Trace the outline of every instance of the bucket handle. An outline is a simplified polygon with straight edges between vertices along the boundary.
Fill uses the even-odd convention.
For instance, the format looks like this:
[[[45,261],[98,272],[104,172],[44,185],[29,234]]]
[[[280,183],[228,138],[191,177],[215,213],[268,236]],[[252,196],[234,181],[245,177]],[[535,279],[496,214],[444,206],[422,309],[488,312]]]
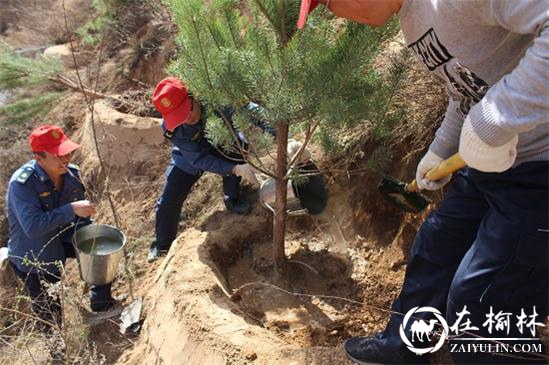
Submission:
[[[288,216],[293,216],[308,215],[308,212],[306,208],[294,211],[287,210],[287,212],[286,212]],[[274,214],[275,214],[275,209],[270,205],[267,203],[263,202],[261,203]]]
[[[77,260],[79,264],[80,263],[80,259],[79,252],[77,246],[76,237],[76,233],[78,228],[79,222],[80,224],[81,217],[78,216],[78,218],[74,226],[73,234],[72,236],[71,243]]]
[[[306,208],[294,211],[287,210],[286,212],[288,216],[295,216],[308,215],[308,211]],[[259,181],[261,186],[266,180],[267,182],[268,176],[262,173],[255,173],[256,177]],[[261,202],[265,207],[273,213],[273,215],[275,214],[275,210],[272,206],[265,202]]]

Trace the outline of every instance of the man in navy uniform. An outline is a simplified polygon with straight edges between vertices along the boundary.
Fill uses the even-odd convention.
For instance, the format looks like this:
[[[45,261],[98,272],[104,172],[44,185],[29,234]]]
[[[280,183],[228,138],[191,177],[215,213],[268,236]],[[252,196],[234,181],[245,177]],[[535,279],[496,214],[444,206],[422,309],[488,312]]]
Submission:
[[[84,197],[84,188],[80,179],[78,167],[70,163],[73,151],[80,146],[67,138],[62,129],[56,126],[46,125],[34,129],[29,136],[30,145],[35,158],[27,162],[14,173],[9,181],[7,196],[7,210],[10,237],[8,243],[9,262],[16,275],[22,280],[32,300],[32,309],[35,315],[44,320],[59,324],[61,320],[61,308],[59,299],[48,298],[46,283],[56,283],[61,279],[60,267],[68,257],[76,257],[71,241],[72,235],[77,228],[91,223],[90,217],[95,213],[94,206]],[[95,311],[105,311],[117,302],[111,297],[111,284],[100,286],[92,286],[90,295],[91,309]],[[76,225],[68,229],[72,222]]]
[[[243,161],[242,156],[233,156],[227,157],[218,151],[207,139],[204,134],[206,122],[206,118],[203,105],[193,97],[179,79],[172,77],[168,77],[158,83],[152,97],[153,102],[157,110],[161,113],[163,118],[162,127],[165,137],[169,139],[173,146],[171,159],[166,174],[163,190],[157,202],[156,215],[156,238],[151,245],[149,250],[148,261],[152,262],[169,251],[172,241],[176,238],[178,223],[183,203],[192,187],[200,177],[204,171],[213,172],[223,177],[223,183],[224,201],[227,209],[238,214],[247,214],[251,208],[250,203],[240,196],[240,184],[241,178],[251,182],[257,182],[253,167]],[[225,108],[222,112],[226,119],[232,121],[233,108]],[[259,126],[273,134],[274,132],[263,126]]]

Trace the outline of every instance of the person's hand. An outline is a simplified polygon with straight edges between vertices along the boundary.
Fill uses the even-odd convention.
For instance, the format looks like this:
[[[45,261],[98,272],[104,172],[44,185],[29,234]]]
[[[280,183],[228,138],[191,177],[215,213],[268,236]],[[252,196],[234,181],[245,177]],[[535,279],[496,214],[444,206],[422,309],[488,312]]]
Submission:
[[[287,148],[287,154],[288,158],[290,161],[294,158],[295,154],[299,151],[303,144],[304,143],[291,139],[288,141]],[[311,154],[310,152],[306,147],[301,153],[298,159],[294,161],[294,164],[299,165],[305,163],[311,159]]]
[[[255,183],[259,184],[259,182],[256,176],[256,172],[255,170],[250,164],[246,163],[247,164],[238,164],[234,166],[233,170],[233,174],[237,176],[241,177],[251,183]]]
[[[445,185],[451,180],[452,174],[449,175],[436,181],[432,181],[425,178],[424,177],[427,172],[441,163],[444,159],[433,153],[430,149],[421,160],[417,167],[416,174],[416,182],[420,190],[428,190],[432,191],[441,189]]]
[[[71,203],[72,208],[75,215],[84,218],[88,218],[94,214],[95,214],[95,209],[93,205],[87,200],[80,200]]]
[[[469,117],[467,117],[463,125],[460,138],[459,149],[459,154],[468,166],[483,172],[502,172],[512,167],[517,155],[517,151],[518,135],[516,134],[508,141],[502,145],[498,146],[493,146],[482,141],[476,133],[472,125]]]

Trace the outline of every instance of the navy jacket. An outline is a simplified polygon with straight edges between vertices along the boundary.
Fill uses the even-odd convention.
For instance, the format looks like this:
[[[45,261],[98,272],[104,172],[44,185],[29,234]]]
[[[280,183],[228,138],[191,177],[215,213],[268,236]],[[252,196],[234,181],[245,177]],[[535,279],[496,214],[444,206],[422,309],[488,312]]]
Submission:
[[[206,123],[205,109],[202,105],[202,116],[200,121],[194,125],[180,125],[171,133],[167,131],[164,122],[162,122],[162,127],[164,134],[173,143],[172,156],[174,164],[180,169],[190,174],[195,175],[199,174],[205,171],[212,172],[224,176],[232,174],[232,170],[236,163],[230,160],[224,159],[217,153],[215,153],[215,148],[204,135]],[[234,109],[230,107],[226,107],[221,111],[230,123],[234,114]],[[267,127],[262,123],[254,119],[251,121],[264,130],[274,136],[275,132],[274,129]],[[248,111],[259,107],[257,104],[250,102],[247,106]],[[245,142],[243,135],[239,133],[242,142]]]
[[[53,183],[43,169],[37,164],[35,160],[31,160],[17,170],[9,180],[7,195],[7,209],[10,237],[8,243],[9,259],[23,272],[38,272],[36,265],[26,265],[22,258],[27,257],[30,262],[38,262],[41,269],[45,269],[51,273],[56,273],[60,270],[54,263],[59,260],[63,265],[67,257],[73,257],[71,239],[76,227],[68,230],[49,242],[55,236],[72,222],[82,225],[89,224],[91,220],[76,217],[70,204],[74,201],[85,199],[83,186],[80,180],[79,171],[75,165],[70,165],[67,173],[63,175],[63,184],[61,193],[56,191]]]

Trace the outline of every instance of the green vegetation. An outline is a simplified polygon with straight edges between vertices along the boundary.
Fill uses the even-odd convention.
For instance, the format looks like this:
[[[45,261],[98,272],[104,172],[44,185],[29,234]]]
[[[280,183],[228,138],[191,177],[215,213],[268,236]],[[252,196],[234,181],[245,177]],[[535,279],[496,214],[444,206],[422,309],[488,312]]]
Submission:
[[[300,1],[263,0],[259,1],[213,0],[209,6],[201,0],[170,0],[169,4],[175,21],[181,30],[176,40],[180,48],[179,57],[169,68],[169,72],[181,78],[187,85],[214,109],[226,105],[242,105],[243,101],[254,101],[262,106],[255,111],[239,110],[236,125],[239,129],[250,132],[249,119],[256,115],[273,127],[287,123],[294,132],[306,131],[308,126],[318,124],[318,139],[328,152],[335,153],[341,150],[341,135],[347,130],[364,123],[376,126],[382,131],[387,129],[389,114],[380,120],[394,86],[384,82],[371,65],[382,43],[396,34],[395,23],[383,28],[373,29],[351,23],[343,24],[338,20],[326,19],[326,14],[317,9],[309,25],[301,32],[296,32],[295,22]],[[223,126],[223,122],[217,118],[209,125],[209,136],[216,142],[231,148],[232,140],[229,130]],[[401,75],[395,75],[396,81]]]
[[[314,137],[328,154],[337,155],[345,151],[356,142],[350,132],[357,128],[372,130],[377,139],[383,139],[400,116],[389,108],[406,68],[406,61],[403,57],[395,61],[387,76],[383,77],[374,69],[373,64],[384,42],[395,37],[398,28],[395,22],[380,28],[371,28],[333,18],[322,6],[314,11],[306,27],[298,33],[296,25],[300,2],[296,0],[210,0],[168,0],[172,16],[179,28],[177,43],[179,47],[178,56],[168,69],[169,73],[178,77],[214,111],[228,105],[236,107],[234,126],[245,134],[250,145],[250,152],[245,158],[260,171],[275,178],[278,186],[285,186],[288,178],[293,174],[291,165],[287,162],[286,149],[288,134],[300,135],[306,144]],[[242,150],[227,120],[211,116],[208,120],[207,135],[211,140],[229,150]],[[282,264],[285,217],[285,200],[282,196],[275,217],[275,260],[279,269]],[[275,169],[267,167],[262,158],[272,150],[273,142],[263,136],[250,122],[258,118],[277,130]],[[258,108],[242,108],[249,101],[259,104]]]
[[[101,40],[102,33],[106,26],[112,19],[117,9],[131,0],[93,0],[92,5],[98,15],[81,27],[76,31],[84,44],[89,45],[97,45]]]
[[[16,54],[12,49],[5,45],[0,45],[0,89],[8,91],[13,96],[8,104],[4,105],[0,105],[0,120],[5,120],[8,124],[25,122],[38,116],[45,115],[55,104],[63,94],[59,92],[49,91],[48,87],[64,68],[60,61],[48,58],[41,57],[33,59]],[[26,91],[39,89],[46,90],[38,95],[32,92],[31,96],[25,95]]]
[[[48,92],[48,93],[34,97],[19,99],[9,104],[0,106],[0,120],[6,119],[6,124],[15,124],[22,123],[37,117],[42,117],[47,114],[63,94],[58,92]]]
[[[41,57],[34,59],[19,55],[8,46],[0,44],[0,89],[11,90],[21,87],[38,86],[43,86],[50,83],[50,78],[54,77],[63,70],[63,65],[59,60]]]

